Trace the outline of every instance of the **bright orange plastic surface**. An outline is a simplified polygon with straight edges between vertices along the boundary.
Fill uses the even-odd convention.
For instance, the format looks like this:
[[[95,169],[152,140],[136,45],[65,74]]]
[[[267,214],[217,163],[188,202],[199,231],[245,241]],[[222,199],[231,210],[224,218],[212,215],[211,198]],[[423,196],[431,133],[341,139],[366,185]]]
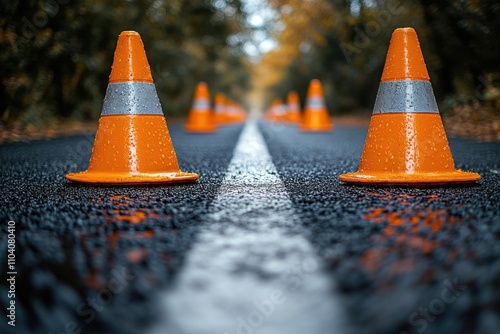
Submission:
[[[306,108],[300,128],[301,132],[302,131],[308,132],[306,131],[314,132],[316,131],[321,132],[328,131],[332,131],[333,127],[329,116],[325,107],[321,111],[309,112],[308,113]]]
[[[153,83],[153,80],[142,40],[139,34],[134,31],[124,31],[119,36],[114,56],[114,59],[111,72],[109,79],[109,83],[113,83],[130,81],[143,82],[148,82]]]
[[[210,95],[209,91],[208,86],[205,82],[202,82],[198,83],[195,93],[195,99],[198,98],[205,98],[209,100],[210,100]]]
[[[300,131],[315,132],[323,132],[332,131],[333,127],[328,111],[325,106],[324,106],[318,110],[313,110],[307,106],[306,102],[306,106],[300,127]],[[319,97],[323,99],[323,91],[322,86],[320,81],[316,79],[311,81],[308,89],[307,98],[308,99]]]
[[[397,28],[394,32],[392,36],[382,76],[381,81],[383,82],[388,81],[409,79],[420,80],[430,80],[420,46],[416,32],[413,28]]]
[[[481,178],[479,174],[456,170],[444,128],[439,114],[431,113],[386,113],[372,116],[358,172],[340,175],[340,180],[345,182],[380,185],[401,184],[418,185],[461,183],[475,182]]]
[[[214,115],[210,112],[203,113],[199,112],[192,112],[189,116],[187,122],[185,126],[185,131],[193,133],[216,133],[217,129],[214,118]]]
[[[324,96],[321,82],[317,79],[313,79],[312,81],[311,79],[308,89],[307,96],[319,96],[323,97]]]
[[[112,115],[100,117],[88,170],[84,172],[67,174],[66,178],[72,181],[96,184],[131,184],[164,183],[195,181],[199,175],[192,173],[185,173],[180,171],[176,155],[170,137],[165,119],[162,115]]]
[[[213,133],[217,131],[217,128],[214,114],[209,105],[206,109],[192,108],[190,110],[185,127],[185,132],[198,133]],[[197,103],[197,101],[202,100],[206,100],[210,101],[210,96],[209,91],[207,86],[205,82],[200,82],[197,86],[195,92],[193,101],[193,105]]]

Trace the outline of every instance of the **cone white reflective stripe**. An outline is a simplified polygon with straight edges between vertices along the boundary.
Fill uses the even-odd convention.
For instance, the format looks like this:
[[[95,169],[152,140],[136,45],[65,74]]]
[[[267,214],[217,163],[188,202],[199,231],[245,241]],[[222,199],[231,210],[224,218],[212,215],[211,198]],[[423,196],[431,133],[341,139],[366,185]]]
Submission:
[[[286,106],[281,104],[277,105],[276,105],[274,109],[277,112],[284,112],[284,111],[286,108]]]
[[[210,108],[210,104],[208,100],[209,99],[199,98],[201,99],[196,99],[193,104],[192,108],[199,111],[203,111],[207,110],[207,112]]]
[[[237,111],[235,107],[233,106],[229,106],[227,109],[227,113],[231,115],[233,115],[237,113]]]
[[[289,103],[288,106],[289,110],[294,111],[296,111],[300,109],[300,107],[298,103]]]
[[[215,107],[215,112],[218,113],[225,113],[226,109],[224,105],[222,104],[217,104]]]
[[[404,112],[411,113],[415,112],[434,113],[439,113],[438,107],[436,102],[431,84],[429,81],[419,80],[399,80],[395,81],[381,82],[378,91],[373,111],[373,114],[388,113],[397,113]]]
[[[108,84],[101,114],[102,115],[163,115],[163,113],[160,102],[158,98],[155,86],[153,83],[141,82],[131,82],[113,83]]]
[[[319,109],[324,108],[324,102],[322,98],[318,96],[313,96],[307,100],[307,108],[309,108],[313,110],[314,111]]]

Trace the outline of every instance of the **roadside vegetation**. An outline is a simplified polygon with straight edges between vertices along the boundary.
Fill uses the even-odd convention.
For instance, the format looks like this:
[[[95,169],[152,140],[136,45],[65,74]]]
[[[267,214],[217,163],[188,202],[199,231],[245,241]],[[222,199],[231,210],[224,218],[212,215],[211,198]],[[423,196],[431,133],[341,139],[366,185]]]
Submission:
[[[188,112],[194,87],[201,80],[208,82],[212,94],[219,91],[249,106],[256,106],[263,109],[276,97],[285,98],[290,89],[298,90],[303,104],[308,83],[313,77],[323,81],[327,105],[333,116],[369,118],[377,90],[391,34],[395,28],[409,26],[417,30],[434,89],[447,130],[452,134],[483,140],[500,140],[500,3],[495,0],[421,0],[415,1],[393,0],[261,0],[271,13],[260,26],[252,26],[243,0],[110,0],[28,0],[23,2],[5,1],[0,4],[0,128],[3,133],[0,140],[6,140],[12,133],[21,138],[26,134],[47,131],[53,133],[69,124],[93,123],[99,116],[118,34],[124,30],[137,30],[142,36],[165,114],[171,118],[184,117]],[[244,50],[257,33],[264,34],[276,44],[272,50],[253,58]]]

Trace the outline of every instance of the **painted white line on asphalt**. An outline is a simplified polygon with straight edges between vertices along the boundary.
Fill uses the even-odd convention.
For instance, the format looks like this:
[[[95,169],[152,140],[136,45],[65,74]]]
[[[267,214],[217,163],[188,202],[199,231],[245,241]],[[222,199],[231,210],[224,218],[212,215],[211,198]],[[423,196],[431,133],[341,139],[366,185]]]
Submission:
[[[332,284],[325,273],[314,249],[301,232],[302,228],[283,183],[279,178],[264,141],[255,121],[250,120],[246,125],[239,139],[226,175],[216,198],[212,204],[206,227],[188,255],[184,266],[172,288],[161,297],[161,308],[166,317],[149,333],[224,334],[306,334],[343,333],[345,328],[343,321],[345,318]]]

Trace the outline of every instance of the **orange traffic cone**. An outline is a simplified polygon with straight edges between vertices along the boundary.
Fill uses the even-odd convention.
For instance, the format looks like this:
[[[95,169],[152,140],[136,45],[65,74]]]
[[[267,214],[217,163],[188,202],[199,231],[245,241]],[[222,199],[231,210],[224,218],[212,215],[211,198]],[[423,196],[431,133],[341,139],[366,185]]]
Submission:
[[[331,131],[333,128],[328,111],[325,105],[322,86],[320,80],[315,79],[310,82],[308,90],[305,109],[300,129],[302,131]]]
[[[121,185],[154,184],[194,181],[198,179],[198,175],[194,173],[187,173],[180,171],[177,159],[151,74],[141,37],[136,31],[124,31],[119,36],[110,77],[89,164],[88,170],[80,173],[71,173],[66,175],[67,179],[75,182],[98,185]]]
[[[278,100],[276,99],[272,101],[272,102],[268,107],[264,115],[264,119],[268,121],[274,121],[275,119],[275,111],[274,113],[275,108],[278,103]]]
[[[440,117],[427,70],[416,33],[412,28],[395,29],[391,40],[367,136],[358,172],[340,175],[340,180],[351,183],[381,185],[399,184],[406,185],[437,185],[474,182],[481,178],[479,174],[456,170],[444,128]]]
[[[285,110],[285,106],[282,99],[278,98],[275,98],[267,110],[265,115],[265,119],[268,121],[277,122],[282,121],[285,119],[286,115]]]
[[[289,122],[296,123],[300,123],[301,118],[300,109],[300,102],[298,93],[295,91],[290,91],[287,97],[287,119]]]
[[[215,117],[210,107],[210,96],[208,88],[206,82],[201,82],[197,85],[194,96],[193,104],[189,113],[185,128],[186,132],[199,133],[212,133],[217,131],[215,120]]]
[[[215,105],[214,109],[215,113],[215,122],[218,124],[226,124],[228,121],[227,109],[226,104],[226,99],[224,94],[222,93],[216,93],[214,101]]]

